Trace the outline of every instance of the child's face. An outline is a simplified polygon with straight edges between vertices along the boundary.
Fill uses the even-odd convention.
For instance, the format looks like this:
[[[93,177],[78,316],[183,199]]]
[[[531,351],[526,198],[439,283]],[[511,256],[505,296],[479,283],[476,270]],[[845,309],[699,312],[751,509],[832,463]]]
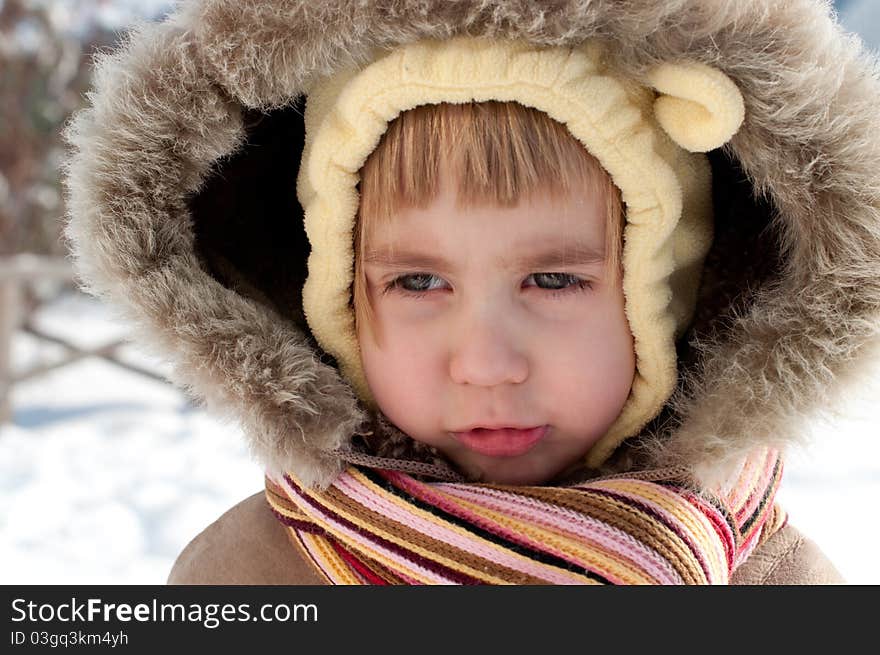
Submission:
[[[625,314],[621,279],[608,271],[602,257],[605,239],[605,199],[585,190],[552,202],[547,195],[510,209],[481,207],[462,212],[454,208],[454,191],[445,183],[436,200],[425,209],[406,209],[365,237],[367,290],[375,312],[376,342],[362,319],[358,321],[358,336],[366,379],[378,405],[392,423],[416,440],[436,447],[465,471],[485,481],[513,484],[541,484],[582,458],[617,418],[629,394],[635,370],[633,341]],[[535,259],[542,254],[566,245],[566,263]],[[479,430],[462,434],[475,426],[537,428],[529,433]],[[599,258],[575,257],[575,243],[600,253]],[[370,255],[386,251],[393,242],[396,265]]]

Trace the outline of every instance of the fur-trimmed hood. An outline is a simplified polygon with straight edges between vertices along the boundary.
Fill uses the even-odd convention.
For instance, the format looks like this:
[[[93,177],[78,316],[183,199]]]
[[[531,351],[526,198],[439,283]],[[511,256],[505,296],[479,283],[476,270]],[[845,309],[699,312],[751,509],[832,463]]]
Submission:
[[[803,421],[836,405],[877,359],[880,308],[880,66],[859,40],[835,24],[829,3],[819,0],[628,0],[564,0],[533,2],[403,0],[388,1],[203,0],[183,3],[165,22],[135,28],[116,51],[99,58],[90,106],[75,117],[65,133],[73,151],[65,169],[69,209],[66,232],[83,287],[108,301],[135,329],[135,337],[173,363],[173,379],[217,414],[240,421],[254,453],[269,471],[293,470],[306,482],[326,484],[342,466],[337,450],[372,426],[393,431],[381,417],[371,417],[308,330],[300,302],[309,249],[295,187],[303,143],[302,93],[314,78],[364,60],[376,48],[459,34],[526,39],[541,45],[573,45],[589,38],[608,43],[618,72],[639,81],[653,65],[671,61],[698,61],[721,70],[741,89],[746,120],[728,145],[709,154],[714,180],[715,238],[705,266],[694,322],[679,344],[680,385],[662,413],[608,463],[615,470],[651,465],[685,465],[709,480],[757,444],[785,448],[804,435]]]

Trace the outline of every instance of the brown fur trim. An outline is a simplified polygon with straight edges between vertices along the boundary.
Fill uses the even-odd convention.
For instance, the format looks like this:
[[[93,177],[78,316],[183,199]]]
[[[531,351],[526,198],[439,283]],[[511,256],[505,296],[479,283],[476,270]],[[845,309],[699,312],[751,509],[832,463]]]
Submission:
[[[112,303],[136,328],[140,338],[174,361],[174,379],[216,411],[240,421],[258,458],[270,469],[290,468],[314,484],[327,484],[341,465],[332,453],[363,425],[365,414],[329,359],[318,351],[296,312],[295,285],[305,253],[292,236],[291,267],[269,266],[257,240],[240,247],[222,236],[248,233],[250,215],[240,212],[217,229],[205,208],[223,204],[204,194],[247,148],[245,142],[257,133],[247,109],[268,110],[288,106],[314,78],[350,61],[362,61],[373,48],[459,33],[527,38],[537,43],[563,45],[593,37],[616,44],[615,68],[637,79],[655,62],[690,59],[718,67],[739,85],[746,103],[746,122],[724,153],[712,153],[719,179],[744,178],[748,192],[739,191],[742,213],[716,196],[720,230],[705,276],[698,319],[682,347],[682,384],[666,410],[634,445],[645,463],[687,465],[710,480],[757,443],[783,447],[800,439],[803,421],[817,411],[831,409],[876,360],[880,304],[880,80],[876,59],[832,21],[829,3],[817,0],[645,0],[497,1],[390,0],[338,1],[207,0],[186,4],[167,23],[140,28],[115,52],[98,62],[92,106],[78,115],[66,132],[73,151],[67,167],[69,214],[66,231],[83,285]],[[269,209],[253,217],[262,230],[285,230]],[[283,218],[298,221],[300,209]]]

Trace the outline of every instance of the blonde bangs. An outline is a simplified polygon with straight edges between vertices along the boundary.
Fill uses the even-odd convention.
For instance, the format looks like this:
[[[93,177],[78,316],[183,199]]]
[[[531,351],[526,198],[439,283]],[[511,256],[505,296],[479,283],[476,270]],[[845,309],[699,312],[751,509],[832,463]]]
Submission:
[[[513,207],[539,193],[549,192],[552,197],[559,197],[585,185],[606,199],[606,247],[608,271],[616,278],[620,275],[623,208],[620,192],[602,166],[565,127],[542,111],[513,102],[488,102],[461,104],[445,103],[425,105],[403,112],[394,119],[362,167],[359,185],[360,205],[354,228],[355,261],[353,299],[357,319],[373,326],[373,311],[367,291],[366,276],[360,262],[364,260],[367,234],[405,208],[426,208],[438,194],[442,174],[447,174],[457,189],[457,208],[463,210],[477,206]]]

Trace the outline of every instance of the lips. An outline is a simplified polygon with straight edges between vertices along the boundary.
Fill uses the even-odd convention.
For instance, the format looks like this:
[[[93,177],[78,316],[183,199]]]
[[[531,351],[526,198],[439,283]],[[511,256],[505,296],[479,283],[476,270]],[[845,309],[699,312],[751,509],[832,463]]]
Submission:
[[[515,429],[511,428],[495,429],[478,428],[462,432],[453,432],[454,437],[467,448],[480,454],[492,457],[513,457],[525,454],[539,443],[546,435],[549,430],[549,426],[545,425],[527,429]]]

